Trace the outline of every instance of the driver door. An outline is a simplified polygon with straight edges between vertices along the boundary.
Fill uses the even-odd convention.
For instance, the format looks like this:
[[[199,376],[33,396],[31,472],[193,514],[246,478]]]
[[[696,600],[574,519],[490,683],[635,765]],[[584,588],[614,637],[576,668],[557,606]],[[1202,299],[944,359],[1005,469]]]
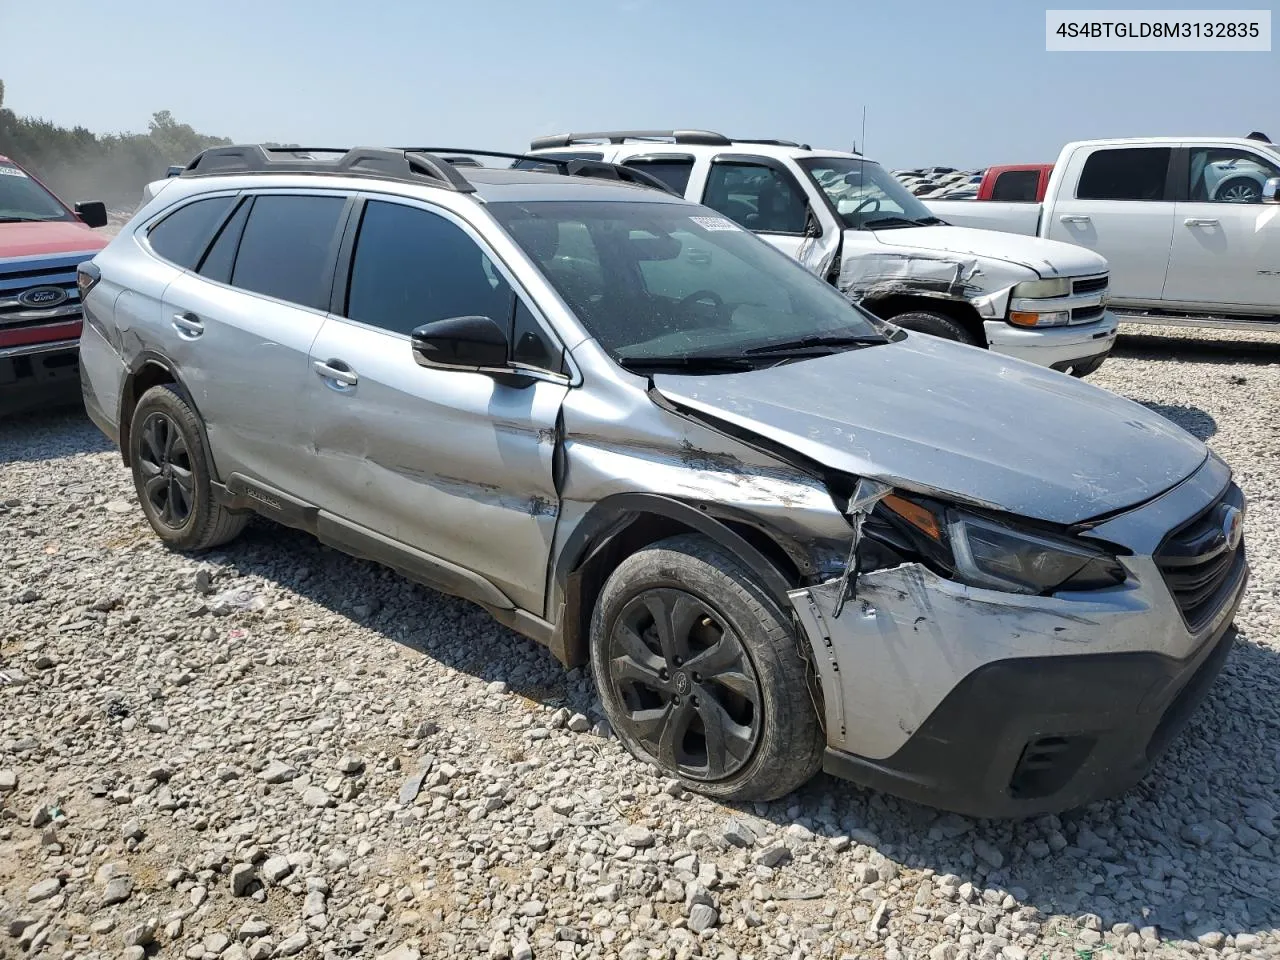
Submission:
[[[840,245],[840,229],[825,202],[814,189],[811,193],[783,162],[775,158],[725,154],[714,157],[704,185],[701,202],[741,225],[802,264],[814,274],[826,278]]]
[[[1273,313],[1280,300],[1280,203],[1262,202],[1263,187],[1267,179],[1280,176],[1280,165],[1246,148],[1192,145],[1187,150],[1187,187],[1174,206],[1173,240],[1163,299],[1211,310],[1227,310],[1267,308]]]

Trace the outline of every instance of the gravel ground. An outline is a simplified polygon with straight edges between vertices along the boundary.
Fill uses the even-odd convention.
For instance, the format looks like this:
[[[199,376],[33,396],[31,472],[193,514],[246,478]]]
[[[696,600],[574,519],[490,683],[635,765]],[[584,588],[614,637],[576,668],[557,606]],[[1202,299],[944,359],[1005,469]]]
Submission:
[[[1127,338],[1092,381],[1140,400],[1206,439],[1231,462],[1251,502],[1247,529],[1255,576],[1238,618],[1240,641],[1212,695],[1156,770],[1131,794],[1069,815],[1018,822],[971,822],[820,777],[798,794],[772,804],[731,807],[689,794],[636,763],[598,726],[591,683],[581,670],[566,674],[544,650],[498,626],[476,607],[431,592],[291,531],[257,522],[238,543],[196,559],[165,551],[144,523],[120,459],[82,416],[43,414],[0,425],[0,957],[309,957],[676,958],[873,957],[951,960],[1202,954],[1280,956],[1279,780],[1280,510],[1272,484],[1280,466],[1280,339],[1173,331]]]

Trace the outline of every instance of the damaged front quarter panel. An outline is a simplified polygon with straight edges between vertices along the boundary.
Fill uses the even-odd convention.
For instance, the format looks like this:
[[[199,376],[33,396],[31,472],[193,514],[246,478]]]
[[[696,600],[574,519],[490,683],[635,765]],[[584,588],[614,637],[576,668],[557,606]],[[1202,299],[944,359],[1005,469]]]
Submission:
[[[1039,275],[1029,267],[963,253],[933,253],[903,248],[848,257],[842,262],[837,284],[839,290],[852,300],[870,302],[901,296],[911,296],[966,302],[972,305],[984,319],[995,319],[1003,316],[1012,287],[1019,282],[1034,279]]]

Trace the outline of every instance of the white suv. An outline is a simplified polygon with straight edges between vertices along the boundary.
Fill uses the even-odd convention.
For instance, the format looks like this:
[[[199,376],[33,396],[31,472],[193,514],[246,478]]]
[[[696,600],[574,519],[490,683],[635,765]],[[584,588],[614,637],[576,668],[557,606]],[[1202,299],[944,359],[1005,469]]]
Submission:
[[[550,158],[602,160],[645,170],[690,198],[718,211],[792,256],[872,312],[905,328],[944,337],[1082,376],[1098,369],[1114,343],[1118,320],[1107,310],[1108,266],[1103,257],[1073,245],[951,226],[937,217],[877,163],[858,155],[779,140],[733,140],[709,131],[671,130],[667,131],[616,131],[545,136],[532,141],[530,153]],[[537,167],[526,159],[515,166]]]

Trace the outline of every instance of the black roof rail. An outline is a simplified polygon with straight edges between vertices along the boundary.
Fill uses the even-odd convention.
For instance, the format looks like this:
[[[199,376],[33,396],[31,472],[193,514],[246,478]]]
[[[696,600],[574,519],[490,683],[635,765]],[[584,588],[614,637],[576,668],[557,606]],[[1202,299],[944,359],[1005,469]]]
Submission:
[[[622,130],[612,131],[568,133],[538,137],[531,141],[530,150],[564,147],[587,141],[606,141],[612,144],[622,143],[628,140],[670,140],[678,144],[728,146],[733,142],[722,134],[704,130]]]
[[[376,148],[270,147],[259,144],[249,144],[208,148],[193,158],[180,175],[184,177],[208,176],[241,173],[294,173],[367,176],[418,183],[425,178],[436,181],[445,188],[459,192],[474,192],[475,188],[450,162],[429,154],[404,150]],[[316,154],[328,155],[331,159],[319,159]]]
[[[753,139],[737,138],[732,142],[736,143],[766,145],[785,147],[791,147],[806,150],[812,150],[811,145],[804,143],[798,143],[794,141],[779,139]]]
[[[676,196],[682,195],[668,184],[646,172],[635,168],[599,160],[581,159],[569,159],[480,149],[476,150],[456,147],[402,148],[417,154],[449,154],[449,162],[474,157],[488,157],[532,162],[542,166],[554,167],[561,175],[592,177],[622,181],[658,189]],[[466,162],[466,166],[479,165]]]

